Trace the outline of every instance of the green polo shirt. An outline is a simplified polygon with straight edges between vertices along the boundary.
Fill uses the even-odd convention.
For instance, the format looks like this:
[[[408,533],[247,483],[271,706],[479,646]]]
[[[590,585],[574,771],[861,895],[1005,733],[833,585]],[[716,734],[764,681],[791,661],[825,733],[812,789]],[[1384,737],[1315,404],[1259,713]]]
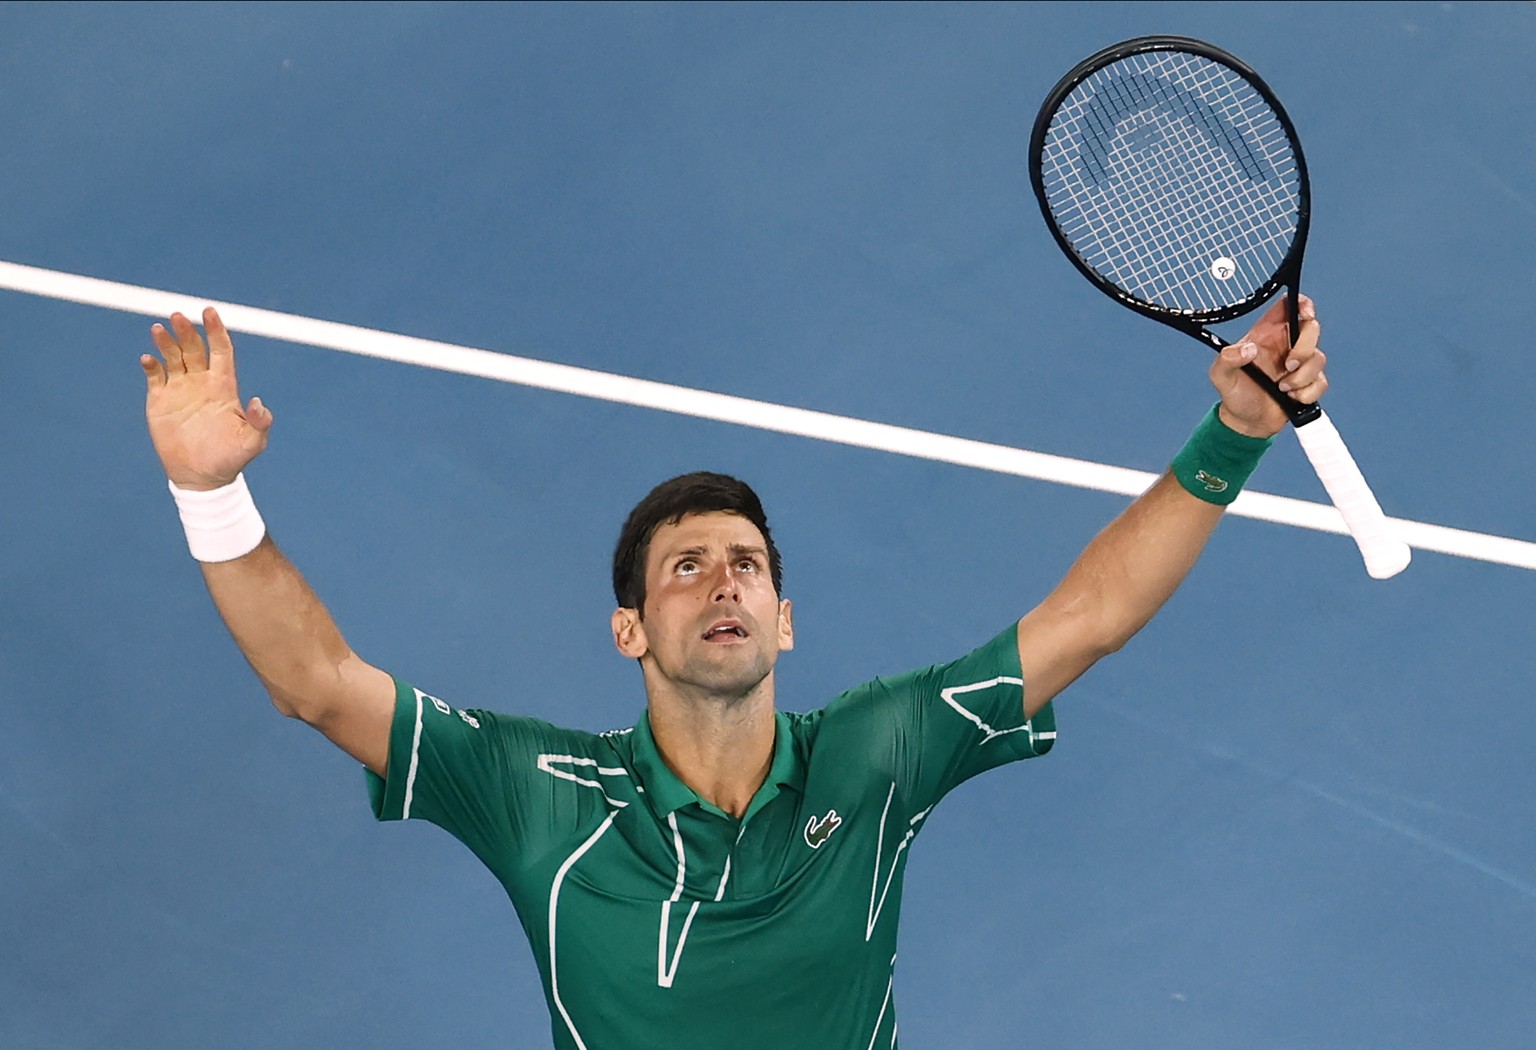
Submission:
[[[594,734],[487,711],[463,711],[399,682],[386,781],[368,774],[374,813],[381,820],[416,818],[435,822],[463,841],[503,884],[535,953],[551,1015],[554,1043],[562,1050],[787,1050],[864,1050],[897,1045],[891,989],[906,852],[938,800],[955,785],[991,767],[1047,752],[1056,735],[1049,705],[1027,723],[1013,625],[991,642],[956,661],[866,683],[809,714],[779,714],[770,772],[739,821],[695,794],[662,762],[644,714],[633,728]]]

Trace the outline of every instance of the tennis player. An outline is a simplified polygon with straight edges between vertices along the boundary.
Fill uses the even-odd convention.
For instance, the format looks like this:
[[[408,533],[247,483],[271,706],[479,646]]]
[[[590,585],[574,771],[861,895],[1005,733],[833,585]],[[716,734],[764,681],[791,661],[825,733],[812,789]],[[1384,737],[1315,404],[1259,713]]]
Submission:
[[[207,343],[184,315],[151,329],[160,357],[144,354],[148,427],[215,605],[279,711],[314,726],[366,768],[373,812],[380,819],[428,819],[462,840],[504,885],[537,957],[557,1048],[651,1050],[864,1050],[897,1045],[891,986],[906,852],[941,796],[967,778],[1001,764],[1046,753],[1056,736],[1052,698],[1102,656],[1117,650],[1151,618],[1190,570],[1212,530],[1286,417],[1238,368],[1255,359],[1300,401],[1314,402],[1327,387],[1312,304],[1304,302],[1301,336],[1291,348],[1282,307],[1271,310],[1209,370],[1221,399],[1159,480],[1090,543],[1056,589],[1037,607],[958,660],[859,685],[807,714],[786,713],[776,704],[774,664],[795,642],[790,602],[782,596],[779,554],[759,500],[745,484],[720,474],[691,474],[662,483],[628,515],[614,557],[612,634],[619,653],[638,662],[647,702],[633,727],[595,734],[492,711],[458,708],[369,664],[350,649],[321,602],[267,534],[241,471],[265,447],[274,416],[258,399],[239,401],[232,341],[214,309],[203,314]]]

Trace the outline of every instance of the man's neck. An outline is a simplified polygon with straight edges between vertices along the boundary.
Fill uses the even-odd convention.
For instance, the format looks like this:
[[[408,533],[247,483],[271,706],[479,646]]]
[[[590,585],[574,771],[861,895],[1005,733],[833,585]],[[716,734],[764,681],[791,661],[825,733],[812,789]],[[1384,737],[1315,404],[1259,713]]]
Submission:
[[[648,713],[652,735],[662,759],[677,777],[700,797],[740,820],[766,778],[773,759],[776,725],[771,676],[752,695],[729,702],[714,699],[686,697],[667,691],[649,696]]]

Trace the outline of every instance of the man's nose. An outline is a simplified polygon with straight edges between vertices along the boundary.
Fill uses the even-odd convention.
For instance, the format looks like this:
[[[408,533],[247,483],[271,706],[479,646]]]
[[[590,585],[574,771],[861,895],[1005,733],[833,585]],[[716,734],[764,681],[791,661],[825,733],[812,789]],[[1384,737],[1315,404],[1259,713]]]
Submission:
[[[712,598],[716,603],[731,600],[740,602],[741,594],[739,577],[729,564],[725,564],[718,571],[712,587]]]

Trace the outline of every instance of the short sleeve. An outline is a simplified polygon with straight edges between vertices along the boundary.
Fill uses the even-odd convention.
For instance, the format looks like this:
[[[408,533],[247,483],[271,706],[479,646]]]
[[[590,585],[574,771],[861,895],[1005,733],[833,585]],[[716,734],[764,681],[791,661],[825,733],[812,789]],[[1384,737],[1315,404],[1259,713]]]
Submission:
[[[871,721],[873,761],[890,764],[891,772],[915,811],[929,808],[960,783],[984,771],[1014,761],[1046,754],[1056,738],[1054,711],[1049,703],[1027,721],[1023,712],[1024,688],[1017,652],[1016,625],[1011,625],[989,642],[955,661],[888,678],[879,678],[842,697],[833,706],[859,707]]]
[[[369,795],[375,817],[380,820],[424,819],[446,829],[491,867],[513,847],[527,844],[529,823],[524,811],[549,792],[545,784],[532,785],[539,753],[570,748],[573,733],[537,720],[478,710],[462,710],[397,679],[396,704],[391,730],[386,778],[367,771]],[[539,825],[548,823],[547,811]]]

